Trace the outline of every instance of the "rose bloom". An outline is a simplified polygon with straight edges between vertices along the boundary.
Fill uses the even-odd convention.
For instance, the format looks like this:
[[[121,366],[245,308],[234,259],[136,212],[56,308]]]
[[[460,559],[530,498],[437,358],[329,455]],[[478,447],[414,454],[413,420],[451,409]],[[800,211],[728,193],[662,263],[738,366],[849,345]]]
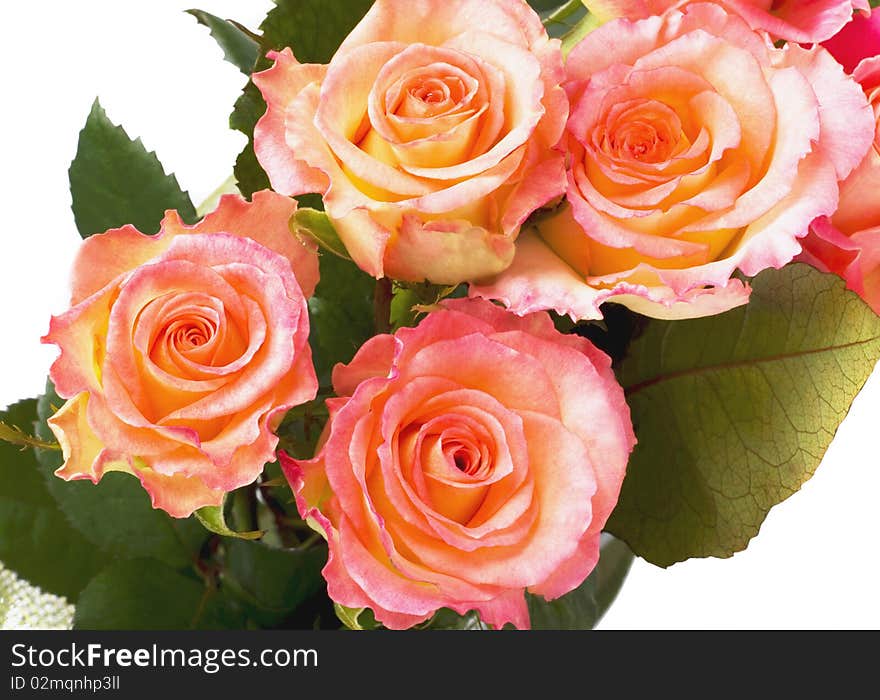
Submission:
[[[202,506],[221,504],[224,493],[254,481],[268,461],[273,461],[277,438],[271,432],[286,409],[315,397],[317,384],[308,343],[309,326],[306,302],[318,280],[317,256],[291,236],[286,225],[296,206],[292,200],[267,191],[255,194],[253,204],[237,196],[224,196],[217,210],[195,226],[184,225],[175,211],[168,211],[157,236],[146,236],[130,225],[90,237],[83,243],[73,267],[71,309],[53,318],[45,342],[57,344],[62,352],[49,373],[59,395],[68,400],[48,422],[63,449],[64,463],[56,474],[65,479],[89,479],[96,483],[110,470],[134,474],[150,494],[154,507],[183,518]]]
[[[282,455],[282,465],[294,490],[301,515],[328,539],[330,556],[324,572],[330,597],[342,606],[372,608],[377,619],[391,629],[406,628],[429,618],[439,608],[450,608],[462,614],[474,609],[488,625],[530,626],[524,590],[553,599],[580,585],[598,560],[600,532],[616,502],[630,452],[635,441],[623,393],[610,368],[610,359],[581,337],[558,334],[546,313],[520,318],[484,300],[450,300],[415,327],[370,339],[347,366],[336,365],[332,381],[339,398],[328,401],[331,416],[316,459],[298,462]]]
[[[271,55],[276,65],[253,77],[269,107],[255,129],[255,151],[275,190],[288,195],[322,192],[326,211],[355,262],[372,276],[452,284],[497,273],[510,263],[520,225],[536,209],[563,194],[565,183],[563,155],[551,148],[559,141],[567,114],[567,102],[560,84],[563,72],[559,41],[549,39],[537,15],[524,0],[378,0],[340,47],[329,65],[300,65],[289,49]]]
[[[520,313],[549,308],[581,319],[599,318],[599,304],[610,299],[652,317],[679,318],[711,315],[747,302],[750,289],[731,275],[738,269],[748,275],[792,261],[813,218],[836,211],[839,182],[861,161],[873,138],[874,121],[863,92],[825,49],[791,45],[779,50],[737,17],[712,4],[700,4],[635,22],[616,20],[592,32],[571,52],[566,65],[571,108],[566,144],[570,154],[568,204],[558,215],[537,221],[538,231],[520,235],[514,264],[496,279],[471,292],[501,300]]]
[[[860,19],[850,25],[827,47],[846,65],[857,64],[852,75],[862,86],[872,106],[875,120],[873,146],[857,169],[842,183],[839,209],[830,217],[821,217],[812,224],[810,236],[804,241],[804,253],[800,259],[826,271],[834,272],[847,280],[848,287],[864,298],[874,311],[880,314],[880,12],[875,12],[870,19]]]
[[[713,0],[729,11],[743,17],[753,29],[765,31],[775,38],[800,43],[816,43],[830,38],[852,19],[854,10],[870,13],[869,0]],[[583,0],[584,4],[603,21],[616,18],[641,19],[653,15],[659,15],[670,9],[683,7],[698,0]]]

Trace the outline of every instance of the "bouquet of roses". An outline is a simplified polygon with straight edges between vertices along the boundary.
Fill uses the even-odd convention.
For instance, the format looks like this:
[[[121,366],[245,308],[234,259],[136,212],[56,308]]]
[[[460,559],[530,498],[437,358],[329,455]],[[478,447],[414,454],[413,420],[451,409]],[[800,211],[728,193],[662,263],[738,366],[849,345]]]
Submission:
[[[74,216],[84,240],[72,271],[70,307],[52,319],[44,341],[60,349],[43,396],[17,403],[0,414],[0,561],[24,578],[74,603],[79,628],[591,628],[612,602],[635,555],[664,567],[694,557],[728,557],[746,547],[769,511],[808,481],[880,355],[880,14],[865,0],[772,3],[760,0],[573,0],[566,3],[508,0],[278,0],[257,32],[199,10],[190,11],[250,79],[229,121],[249,138],[228,183],[197,209],[159,162],[94,105],[69,172]]]

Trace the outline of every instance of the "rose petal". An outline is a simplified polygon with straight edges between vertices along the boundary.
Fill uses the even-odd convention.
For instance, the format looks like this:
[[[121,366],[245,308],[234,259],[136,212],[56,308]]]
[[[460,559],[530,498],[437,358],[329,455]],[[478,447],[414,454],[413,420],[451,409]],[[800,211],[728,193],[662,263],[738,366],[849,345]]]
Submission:
[[[83,392],[67,401],[47,422],[62,449],[64,463],[55,471],[55,475],[67,480],[84,479],[97,483],[106,472],[113,471],[131,472],[129,465],[122,455],[108,451],[93,432],[87,418],[88,393]]]
[[[314,245],[305,243],[291,233],[288,222],[296,210],[296,201],[268,190],[254,193],[251,203],[237,195],[224,195],[215,210],[205,216],[203,220],[191,227],[183,224],[176,212],[167,212],[163,225],[164,235],[178,235],[182,233],[226,233],[250,239],[287,258],[303,294],[308,298],[313,294],[319,278],[318,259]]]
[[[266,114],[256,123],[254,130],[254,149],[275,190],[289,196],[326,191],[328,185],[326,176],[297,156],[297,151],[289,148],[287,138],[287,114],[298,95],[308,85],[320,82],[326,72],[326,66],[310,64],[300,64],[294,57],[290,48],[279,52],[269,52],[268,58],[276,62],[271,68],[253,75],[254,84],[259,88],[267,104]]]
[[[204,486],[203,482],[196,478],[192,478],[177,474],[173,476],[164,476],[148,468],[141,468],[135,467],[135,473],[150,496],[154,508],[163,510],[173,517],[181,518],[190,516],[194,511],[204,507],[222,505],[225,494],[224,490],[212,490]]]

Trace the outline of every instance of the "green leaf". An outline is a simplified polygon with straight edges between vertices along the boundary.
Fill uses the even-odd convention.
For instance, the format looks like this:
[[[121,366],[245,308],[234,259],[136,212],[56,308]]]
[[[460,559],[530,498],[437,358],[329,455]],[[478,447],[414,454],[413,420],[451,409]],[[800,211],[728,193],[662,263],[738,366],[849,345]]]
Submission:
[[[320,281],[313,297],[308,301],[311,323],[311,342],[317,374],[322,384],[326,384],[333,366],[339,362],[348,363],[362,344],[374,334],[373,306],[374,280],[355,265],[334,255],[325,254],[320,257]]]
[[[880,319],[834,275],[824,275],[805,265],[789,265],[779,271],[769,270],[755,278],[750,304],[718,316],[686,321],[651,321],[622,364],[619,375],[626,392],[639,442],[629,464],[619,501],[607,529],[628,543],[635,553],[662,567],[693,557],[727,557],[745,548],[772,507],[792,495],[812,476],[840,424],[880,356]]]
[[[368,608],[349,608],[334,602],[334,609],[339,619],[347,629],[358,631],[378,629],[379,625]]]
[[[300,63],[328,63],[341,43],[362,18],[373,4],[373,0],[335,0],[331,2],[324,0],[276,0],[275,8],[271,9],[260,28],[263,35],[262,46],[264,50],[291,48]]]
[[[337,603],[334,603],[334,609],[341,622],[349,629],[354,630],[363,630],[363,627],[359,624],[358,619],[366,608],[351,608],[343,606]]]
[[[537,596],[527,595],[532,629],[541,630],[563,629],[568,630],[590,630],[596,625],[615,599],[630,569],[633,559],[632,553],[624,543],[604,533],[602,539],[600,559],[595,569],[579,587],[567,594],[549,602]]]
[[[297,209],[290,221],[290,228],[292,233],[299,238],[304,238],[315,241],[320,247],[339,257],[350,261],[351,259],[345,246],[329,218],[323,211],[303,207]]]
[[[299,195],[295,197],[300,207],[307,208],[322,212],[324,211],[323,196],[318,193],[311,193],[309,194]],[[346,250],[346,258],[348,256]]]
[[[153,509],[148,495],[134,476],[119,472],[106,473],[98,485],[87,481],[66,482],[52,473],[63,463],[60,452],[40,450],[37,457],[43,467],[48,489],[71,525],[88,540],[109,555],[122,558],[151,557],[180,568],[191,563],[207,537],[204,528],[193,518],[175,520],[162,511]],[[37,434],[41,437],[52,436],[45,421],[65,402],[60,399],[49,384],[45,395],[39,399]]]
[[[35,459],[33,451],[17,445],[0,441],[0,454],[2,458],[0,465],[4,470],[0,475],[0,494],[5,495],[19,478],[28,485],[26,492],[41,491],[42,485],[39,473],[33,466]],[[22,432],[29,432],[34,429],[37,419],[37,399],[24,399],[0,411],[0,421],[14,430]],[[10,466],[13,462],[20,463],[20,466]]]
[[[192,563],[206,537],[205,529],[193,518],[177,520],[158,510],[152,508],[149,497],[136,478],[127,474],[116,472],[105,475],[98,485],[85,481],[67,482],[50,475],[48,482],[49,490],[72,525],[88,539],[103,550],[119,558],[153,557],[176,567],[182,567]]]
[[[267,107],[258,88],[250,80],[235,103],[229,122],[231,128],[245,134],[248,138],[248,142],[244,149],[237,158],[234,167],[234,175],[239,189],[244,196],[251,198],[254,192],[270,188],[269,179],[258,162],[253,148],[253,134],[256,124],[266,111]]]
[[[245,604],[251,617],[262,626],[275,626],[295,612],[298,607],[321,590],[324,584],[320,572],[326,562],[327,554],[326,547],[315,547],[303,549],[282,549],[270,547],[263,543],[229,539],[226,543],[226,564],[223,581]]]
[[[467,295],[467,285],[451,286],[434,285],[427,282],[419,283],[395,282],[390,310],[390,321],[393,330],[408,326],[415,326],[424,315],[431,312],[443,300],[449,298],[459,298]]]
[[[230,21],[221,19],[207,12],[196,9],[191,9],[186,12],[195,17],[198,22],[208,28],[212,36],[223,50],[226,60],[238,67],[241,72],[249,76],[253,70],[259,56],[259,44],[248,34]]]
[[[259,52],[263,57],[269,51],[290,47],[301,63],[328,63],[343,40],[361,19],[372,4],[372,0],[337,0],[330,2],[323,0],[278,0],[261,25],[262,38]],[[269,187],[269,180],[256,159],[253,148],[253,133],[256,123],[266,110],[266,105],[258,89],[250,81],[236,103],[230,118],[230,126],[248,136],[248,143],[237,159],[234,170],[240,191],[249,198],[255,192]],[[258,59],[255,70],[264,70],[271,65],[267,59]]]
[[[585,38],[588,34],[601,25],[601,22],[597,16],[593,14],[587,14],[578,21],[567,31],[561,37],[561,50],[564,57],[567,57],[571,50]]]
[[[69,525],[48,492],[33,450],[0,443],[0,561],[25,579],[46,591],[75,601],[85,585],[107,563],[107,557]],[[25,431],[31,431],[37,419],[37,400],[31,399],[16,404],[1,412],[0,419]]]
[[[419,312],[418,307],[421,301],[417,290],[407,286],[395,286],[390,309],[390,321],[393,329],[396,330],[403,327],[410,327],[415,326],[419,317]]]
[[[553,3],[548,9],[546,2],[530,2],[539,13],[549,35],[554,38],[560,38],[572,31],[588,14],[586,7],[580,0],[569,0],[561,4]]]
[[[437,611],[433,617],[424,625],[423,629],[436,630],[458,630],[485,631],[491,629],[481,621],[477,613],[472,610],[464,615],[460,615],[454,611],[446,608]]]
[[[79,137],[78,149],[69,171],[69,176],[73,210],[77,227],[82,238],[130,223],[144,233],[152,234],[157,232],[166,209],[176,209],[185,221],[192,223],[196,220],[196,213],[188,194],[182,192],[174,175],[166,175],[155,154],[147,151],[139,139],[132,141],[122,127],[114,125],[107,117],[97,99]]]
[[[227,525],[224,513],[224,507],[222,506],[206,506],[196,511],[194,515],[199,522],[209,531],[222,536],[247,540],[252,540],[259,539],[264,536],[264,531],[257,531],[237,532],[233,530]]]
[[[529,0],[528,3],[534,10],[540,14],[551,12],[566,4],[565,2],[560,2],[560,0]]]
[[[98,574],[83,591],[77,604],[73,628],[83,630],[172,630],[240,628],[244,621],[239,610],[224,596],[200,580],[177,572],[162,562],[150,559],[135,559],[116,563]]]
[[[555,2],[544,2],[538,0],[530,3],[540,14],[544,25],[551,37],[560,38],[563,57],[567,55],[586,35],[599,26],[602,22],[596,15],[589,13],[582,0],[570,0],[559,5]]]
[[[316,445],[328,418],[328,413],[324,395],[317,399],[297,407],[288,412],[276,432],[279,438],[279,449],[285,451],[289,455],[297,459],[310,459],[314,456]],[[325,367],[321,377],[325,385],[330,384],[329,371]],[[314,344],[316,337],[313,330],[312,340]],[[324,362],[322,366],[328,364]],[[316,362],[320,361],[319,357]]]
[[[600,560],[595,571],[588,577],[594,581],[594,597],[599,613],[593,624],[595,627],[613,603],[622,587],[629,572],[634,559],[634,555],[627,545],[610,534],[603,532],[602,536]]]

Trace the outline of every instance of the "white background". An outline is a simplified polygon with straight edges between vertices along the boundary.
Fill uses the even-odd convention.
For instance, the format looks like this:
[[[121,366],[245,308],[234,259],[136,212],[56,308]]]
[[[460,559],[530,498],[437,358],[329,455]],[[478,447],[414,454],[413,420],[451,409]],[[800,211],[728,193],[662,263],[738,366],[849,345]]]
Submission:
[[[78,133],[97,94],[112,120],[145,141],[198,204],[228,176],[245,137],[227,129],[228,114],[245,80],[235,67],[227,63],[205,29],[184,13],[190,1],[173,0],[145,3],[116,0],[6,2],[0,56],[3,97],[0,112],[2,217],[0,221],[0,315],[3,331],[0,347],[0,406],[40,393],[55,349],[38,343],[51,315],[67,308],[67,273],[79,242],[71,211],[66,169],[75,153]],[[727,560],[695,560],[663,570],[638,560],[619,598],[601,625],[606,628],[880,628],[880,556],[877,541],[880,530],[880,459],[875,441],[880,423],[880,374],[878,370],[854,405],[817,474],[800,492],[774,510],[747,551]],[[270,0],[203,0],[198,7],[256,28],[271,5]]]

